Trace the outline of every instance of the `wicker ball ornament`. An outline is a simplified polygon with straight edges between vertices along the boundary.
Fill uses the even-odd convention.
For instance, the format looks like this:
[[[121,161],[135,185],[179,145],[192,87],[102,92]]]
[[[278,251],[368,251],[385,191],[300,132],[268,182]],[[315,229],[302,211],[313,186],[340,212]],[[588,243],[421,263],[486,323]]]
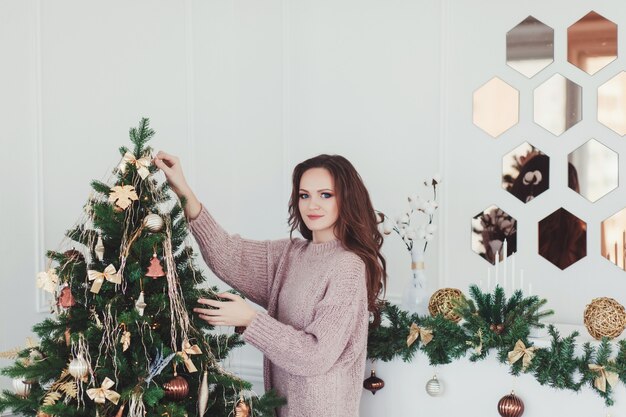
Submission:
[[[87,377],[89,373],[89,364],[86,359],[82,357],[78,357],[71,360],[68,366],[69,373],[76,379],[83,379]]]
[[[15,378],[17,379],[13,379],[13,386],[15,394],[20,397],[25,399],[26,398],[30,395],[31,389],[31,384],[25,381],[21,378]]]
[[[165,396],[171,399],[176,400],[180,400],[185,398],[189,393],[189,385],[185,378],[180,376],[176,376],[171,380],[163,384],[163,387],[165,391]]]
[[[431,315],[435,316],[439,314],[443,315],[447,319],[456,322],[460,322],[461,317],[454,312],[455,306],[454,301],[463,299],[463,295],[460,290],[453,288],[445,288],[437,290],[431,297],[428,308]]]
[[[584,311],[584,323],[591,336],[598,340],[603,337],[614,338],[619,336],[626,327],[626,311],[624,307],[614,299],[606,297],[594,298],[591,303],[587,305]]]
[[[164,220],[161,216],[157,214],[151,213],[146,216],[143,221],[144,226],[150,231],[153,232],[157,232],[161,230],[164,224]]]
[[[505,417],[519,417],[523,415],[524,409],[524,405],[523,401],[512,392],[508,395],[507,395],[500,399],[497,406],[500,416]]]

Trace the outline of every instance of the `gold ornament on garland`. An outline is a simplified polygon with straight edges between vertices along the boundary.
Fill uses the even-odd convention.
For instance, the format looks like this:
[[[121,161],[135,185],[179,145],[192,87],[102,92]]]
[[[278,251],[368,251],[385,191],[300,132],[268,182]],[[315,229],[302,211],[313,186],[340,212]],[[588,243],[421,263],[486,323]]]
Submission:
[[[380,378],[376,376],[375,371],[373,368],[371,371],[371,376],[366,379],[365,380],[363,384],[364,389],[366,389],[370,391],[374,395],[375,395],[377,391],[383,388],[384,388],[385,382]]]
[[[188,372],[193,373],[197,372],[197,369],[194,364],[189,355],[198,355],[202,354],[202,352],[198,345],[191,345],[188,340],[184,340],[182,347],[182,350],[176,353],[183,359],[184,364],[188,371]]]
[[[589,369],[594,372],[598,374],[594,381],[594,386],[603,393],[606,392],[606,386],[607,382],[612,388],[618,385],[619,379],[619,375],[614,372],[606,370],[604,366],[602,366],[595,364],[589,364]]]
[[[94,248],[94,252],[98,260],[102,262],[104,257],[105,249],[102,238],[100,233],[99,232],[97,242]]]
[[[409,335],[407,339],[407,346],[411,346],[418,338],[421,338],[422,344],[427,345],[433,338],[433,334],[432,330],[420,327],[416,324],[412,322],[410,329]]]
[[[87,390],[87,396],[91,399],[96,403],[100,404],[104,404],[108,400],[116,405],[119,401],[121,395],[111,389],[115,384],[112,380],[106,377],[103,382],[100,388],[92,388]]]
[[[430,396],[435,397],[440,396],[443,394],[444,388],[443,384],[437,377],[437,375],[434,375],[427,383],[425,389],[426,387],[426,391]]]
[[[123,350],[124,351],[125,351],[130,347],[131,339],[131,334],[127,329],[125,323],[122,323],[121,326],[123,330],[122,336],[121,336],[120,340],[120,344],[122,344]]]
[[[168,382],[163,384],[163,388],[165,392],[165,396],[173,400],[179,400],[183,399],[188,395],[189,391],[189,385],[185,378],[181,376],[176,376]]]
[[[143,291],[141,291],[139,296],[135,304],[135,308],[141,317],[142,316],[144,315],[145,308],[147,307],[147,303],[145,303],[145,296]]]
[[[536,347],[530,347],[526,348],[525,344],[520,340],[518,340],[515,345],[513,350],[508,353],[508,360],[511,365],[518,361],[520,359],[522,359],[522,366],[524,370],[529,366],[533,358],[535,353]]]
[[[25,381],[21,378],[15,378],[17,379],[13,379],[13,387],[16,395],[24,399],[28,397],[30,395],[31,389],[31,384]]]
[[[203,374],[198,396],[198,401],[199,417],[203,417],[207,410],[209,395],[208,376],[208,372],[205,370]]]
[[[431,315],[435,316],[439,314],[443,315],[447,319],[456,322],[461,321],[461,316],[455,313],[456,303],[464,298],[462,293],[460,290],[453,288],[444,288],[438,290],[431,296],[428,308]]]
[[[149,231],[154,232],[159,232],[162,228],[164,224],[163,218],[160,215],[151,213],[144,218],[143,224]]]
[[[587,305],[584,311],[584,323],[591,336],[598,340],[603,337],[614,338],[619,336],[626,327],[626,311],[624,307],[614,299],[606,297],[594,298],[591,303]]]
[[[127,208],[131,205],[132,201],[138,201],[138,196],[134,187],[129,185],[123,185],[121,186],[116,186],[112,187],[109,196],[109,202],[114,203],[118,207],[123,210]]]
[[[56,273],[56,271],[53,267],[46,272],[41,272],[37,274],[37,287],[42,289],[47,292],[54,293],[59,283],[59,278]]]
[[[510,392],[512,393],[500,399],[497,406],[499,414],[503,417],[519,417],[523,414],[524,410],[524,404],[521,399],[514,394],[514,392]]]
[[[82,357],[78,357],[71,360],[68,366],[69,373],[77,380],[82,380],[83,382],[87,382],[89,373],[89,363]]]

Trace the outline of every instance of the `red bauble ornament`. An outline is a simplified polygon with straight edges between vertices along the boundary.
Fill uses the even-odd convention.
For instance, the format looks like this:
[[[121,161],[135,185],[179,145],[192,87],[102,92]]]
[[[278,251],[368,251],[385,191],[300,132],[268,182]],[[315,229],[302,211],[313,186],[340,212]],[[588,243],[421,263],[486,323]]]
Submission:
[[[384,381],[376,376],[374,370],[371,370],[371,376],[368,378],[364,380],[363,385],[364,388],[372,392],[374,396],[376,392],[384,387]]]
[[[57,300],[57,305],[64,308],[69,308],[75,305],[77,303],[76,302],[72,294],[71,289],[69,286],[65,286],[61,291],[61,292]]]
[[[235,417],[249,417],[250,415],[250,408],[248,404],[242,399],[240,399],[237,404],[235,408]]]
[[[154,253],[152,258],[150,262],[150,266],[148,267],[148,271],[146,272],[146,276],[153,277],[151,278],[155,279],[159,277],[165,276],[165,272],[164,272],[159,260],[157,257],[156,253]]]
[[[163,387],[165,391],[165,396],[171,399],[176,400],[180,400],[186,398],[189,393],[189,384],[184,378],[180,376],[176,376],[171,380],[163,384]]]
[[[73,262],[83,262],[84,260],[84,255],[79,251],[75,249],[71,249],[66,251],[62,254],[70,261]]]
[[[243,334],[246,329],[246,326],[236,326],[234,330],[235,332],[236,333],[240,335]]]
[[[523,415],[524,409],[524,404],[521,399],[514,394],[512,391],[510,395],[505,396],[499,401],[498,406],[498,410],[499,414],[503,417],[519,417]]]

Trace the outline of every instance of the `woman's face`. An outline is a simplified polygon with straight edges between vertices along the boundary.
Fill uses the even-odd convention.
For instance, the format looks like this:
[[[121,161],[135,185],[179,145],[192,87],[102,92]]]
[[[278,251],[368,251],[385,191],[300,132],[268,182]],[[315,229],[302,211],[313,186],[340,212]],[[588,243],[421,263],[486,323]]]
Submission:
[[[316,243],[326,242],[335,239],[334,231],[334,227],[338,218],[339,210],[334,187],[334,180],[329,171],[324,168],[312,168],[304,172],[300,180],[298,205],[300,213],[305,224],[313,233],[313,242]]]

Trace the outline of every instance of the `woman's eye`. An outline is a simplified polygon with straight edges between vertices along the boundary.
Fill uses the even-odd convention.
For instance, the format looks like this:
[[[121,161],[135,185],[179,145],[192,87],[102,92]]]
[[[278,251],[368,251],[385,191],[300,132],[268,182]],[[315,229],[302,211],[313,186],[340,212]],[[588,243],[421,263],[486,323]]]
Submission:
[[[305,193],[299,195],[300,200],[301,199],[303,199],[308,198],[308,194],[303,194]]]
[[[331,198],[332,196],[332,194],[328,193],[324,192],[326,193],[322,193],[321,196],[326,199]]]

